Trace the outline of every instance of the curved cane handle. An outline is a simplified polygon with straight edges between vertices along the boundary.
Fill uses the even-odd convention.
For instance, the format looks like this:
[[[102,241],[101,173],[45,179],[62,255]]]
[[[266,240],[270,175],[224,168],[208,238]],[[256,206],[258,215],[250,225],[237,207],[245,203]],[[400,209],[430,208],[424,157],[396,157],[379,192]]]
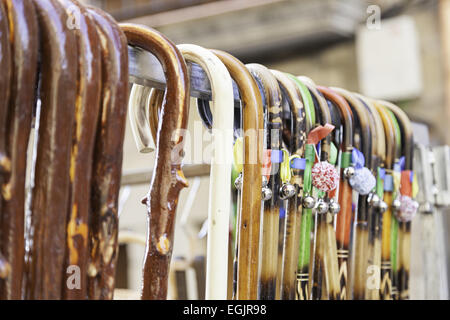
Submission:
[[[175,215],[180,190],[188,185],[181,169],[181,156],[183,149],[183,135],[187,125],[189,100],[189,80],[186,66],[183,57],[174,44],[158,32],[147,27],[130,24],[121,24],[122,29],[127,37],[129,45],[135,45],[154,54],[162,64],[165,71],[167,84],[165,104],[162,106],[160,123],[158,129],[156,145],[157,160],[155,165],[149,193],[146,198],[149,217],[149,227],[147,235],[147,241],[146,254],[144,262],[142,299],[166,299],[167,295],[169,267],[173,246]]]
[[[300,156],[300,157],[304,157],[304,152],[306,141],[306,116],[305,107],[299,94],[295,84],[292,81],[285,73],[275,70],[271,70],[271,71],[279,83],[280,87],[285,91],[286,96],[289,100],[288,104],[294,118],[294,122],[293,131],[294,131],[293,138],[294,139],[291,151],[291,154],[296,154]]]
[[[65,245],[66,214],[68,207],[70,176],[69,178],[71,148],[75,109],[76,91],[74,80],[77,76],[78,63],[76,37],[74,33],[67,29],[66,24],[68,16],[65,10],[57,0],[37,0],[33,2],[37,13],[41,38],[41,101],[40,121],[38,131],[39,138],[37,146],[31,208],[31,226],[35,231],[32,241],[31,258],[29,278],[29,294],[31,299],[60,299],[63,280],[64,255]]]
[[[250,73],[240,61],[227,53],[217,50],[212,50],[227,68],[231,76],[238,86],[243,104],[243,128],[245,133],[244,144],[244,154],[242,200],[242,206],[239,231],[239,240],[238,263],[237,270],[238,276],[237,299],[248,300],[257,298],[257,286],[259,258],[259,240],[261,207],[262,167],[262,153],[263,149],[261,133],[263,129],[262,99],[258,87]]]
[[[77,92],[75,111],[75,132],[72,144],[70,175],[70,188],[71,192],[67,225],[66,244],[66,270],[71,265],[77,265],[80,269],[80,290],[72,290],[64,285],[62,290],[64,299],[85,299],[87,295],[87,286],[88,250],[89,246],[88,237],[88,228],[90,212],[90,202],[85,200],[90,198],[91,192],[92,162],[97,129],[98,117],[100,113],[101,85],[101,49],[98,45],[100,41],[95,24],[86,9],[75,0],[60,0],[61,5],[66,9],[69,18],[76,18],[77,27],[73,29],[77,37],[78,49],[78,63]]]
[[[293,175],[294,179],[298,179],[298,185],[303,189],[298,193],[297,206],[297,212],[302,212],[301,217],[296,218],[295,223],[301,225],[295,227],[299,233],[298,237],[298,258],[296,262],[296,269],[294,273],[297,277],[296,290],[296,297],[301,300],[309,299],[309,289],[308,287],[309,281],[310,252],[312,217],[312,210],[304,208],[301,199],[306,195],[303,176],[312,173],[305,168],[304,172],[297,170],[293,170]],[[292,113],[294,122],[293,129],[293,142],[291,148],[292,154],[297,155],[302,158],[305,157],[306,135],[306,124],[307,120],[305,110],[301,96],[295,83],[284,73],[275,70],[271,70],[278,81],[288,101],[289,106]],[[312,187],[310,186],[305,188],[308,190]]]
[[[112,17],[100,10],[93,7],[88,7],[88,12],[96,24],[101,41],[102,67],[102,94],[99,129],[96,140],[91,187],[91,200],[90,249],[90,259],[88,269],[88,296],[92,299],[112,299],[114,290],[115,268],[118,255],[118,201],[122,164],[124,134],[125,133],[128,87],[128,55],[126,38],[122,31]]]
[[[266,262],[262,264],[259,279],[259,284],[258,299],[271,300],[276,298],[276,286],[278,259],[278,252],[280,197],[279,192],[281,185],[279,163],[272,162],[270,171],[264,174],[268,177],[267,186],[272,192],[270,199],[264,202],[264,208],[262,232],[264,236],[262,239],[262,261]],[[282,130],[282,118],[281,120],[282,109],[281,105],[282,101],[281,91],[277,80],[271,72],[265,67],[259,64],[247,64],[246,66],[255,79],[260,85],[264,93],[268,117],[266,125],[266,149],[274,153],[280,151],[282,146],[281,136]],[[294,266],[293,272],[285,271],[286,278],[291,276],[292,282],[288,282],[289,288],[283,285],[287,290],[291,289],[295,298],[295,272],[297,259],[298,249],[291,252],[284,251],[286,259],[290,261],[290,265]],[[296,232],[292,232],[291,237],[298,239]],[[289,210],[293,212],[290,208],[297,208],[291,203]],[[296,228],[294,223],[291,228]],[[299,243],[294,240],[294,244]]]
[[[347,275],[348,270],[351,227],[351,221],[352,217],[351,210],[346,210],[349,202],[351,206],[351,189],[348,178],[343,176],[343,170],[341,170],[341,181],[342,189],[348,189],[350,192],[340,194],[340,203],[344,209],[337,217],[336,233],[338,249],[340,253],[340,268],[346,268],[345,272]],[[362,102],[349,92],[343,89],[332,87],[333,90],[347,100],[359,122],[360,130],[361,150],[366,160],[366,167],[371,168],[372,149],[373,143],[373,137],[367,108],[363,104]],[[361,212],[360,217],[364,216],[367,209],[367,197],[360,195],[358,199],[358,212]],[[361,236],[367,232],[358,228],[358,234],[355,238],[361,241],[357,242],[355,250],[365,250],[366,244],[362,245]],[[349,287],[347,287],[347,277],[340,279],[341,289],[341,293],[345,290],[346,299],[348,297]],[[357,293],[362,291],[358,286],[363,282],[357,277],[355,283]],[[361,260],[356,259],[357,262]],[[363,262],[364,258],[360,261]]]
[[[353,115],[351,109],[347,102],[344,98],[337,94],[332,90],[326,87],[321,86],[317,86],[317,89],[323,94],[325,98],[333,102],[337,106],[343,120],[344,124],[344,140],[341,147],[342,150],[347,152],[352,150],[353,146]]]
[[[380,287],[380,298],[383,300],[392,300],[392,272],[391,249],[392,212],[391,207],[393,199],[392,196],[392,191],[384,188],[384,193],[383,200],[387,205],[387,209],[383,214],[382,222],[381,247],[381,272],[380,276],[381,280]],[[394,124],[388,110],[377,101],[373,101],[373,103],[379,113],[384,125],[386,141],[386,149],[385,168],[392,171],[395,160],[397,146],[396,139],[396,132]]]
[[[211,162],[211,177],[209,199],[207,252],[206,275],[206,299],[227,299],[228,254],[223,254],[228,251],[229,228],[229,219],[231,192],[231,151],[233,144],[234,104],[232,82],[229,72],[222,62],[212,52],[199,46],[188,44],[182,44],[177,46],[186,60],[199,64],[207,74],[211,85],[213,110],[213,134],[214,152]]]
[[[372,150],[371,146],[373,145],[371,131],[369,126],[369,122],[370,122],[366,107],[363,104],[355,95],[348,91],[340,88],[332,87],[330,88],[339,94],[348,101],[349,105],[353,108],[355,114],[358,119],[360,126],[361,146],[361,151],[366,159],[368,160],[371,158]],[[367,166],[370,167],[369,163]]]
[[[321,93],[317,90],[316,86],[312,80],[306,77],[298,76],[297,79],[304,84],[310,92],[310,94],[314,97],[316,102],[317,102],[320,113],[320,124],[322,125],[331,124],[332,121],[331,114],[329,107],[325,99]],[[324,160],[330,161],[330,154],[332,135],[327,135],[321,142],[321,159]]]
[[[377,111],[382,121],[384,130],[385,144],[385,150],[386,148],[385,157],[385,167],[391,170],[394,163],[396,152],[396,141],[394,124],[393,124],[386,108],[377,101],[372,100],[373,105]]]
[[[373,154],[377,156],[383,162],[385,157],[386,151],[386,143],[384,135],[384,130],[383,123],[381,119],[379,114],[373,104],[371,100],[359,94],[355,94],[365,105],[369,112],[369,116],[373,117],[373,124],[374,130],[372,130],[372,134],[376,138],[372,139],[374,142],[374,149]],[[377,170],[374,167],[373,170]],[[372,122],[370,120],[369,124]]]
[[[399,297],[403,300],[405,299],[409,299],[409,279],[410,265],[411,225],[411,221],[407,222],[400,222],[398,236],[399,240],[398,255],[399,255],[398,262],[399,269],[398,278]],[[404,168],[406,176],[410,174],[413,168],[413,156],[414,148],[413,133],[411,123],[405,112],[397,106],[389,102],[383,101],[379,102],[393,113],[394,113],[401,131],[402,141],[402,153],[405,158],[405,168]],[[404,195],[412,197],[411,188],[402,187],[403,183],[400,184],[400,192]],[[402,182],[404,177],[402,172]]]
[[[405,157],[405,170],[412,170],[413,166],[413,160],[414,144],[412,127],[411,122],[405,112],[397,106],[389,102],[385,101],[379,101],[381,104],[393,112],[399,124],[401,131],[402,139],[402,152]]]

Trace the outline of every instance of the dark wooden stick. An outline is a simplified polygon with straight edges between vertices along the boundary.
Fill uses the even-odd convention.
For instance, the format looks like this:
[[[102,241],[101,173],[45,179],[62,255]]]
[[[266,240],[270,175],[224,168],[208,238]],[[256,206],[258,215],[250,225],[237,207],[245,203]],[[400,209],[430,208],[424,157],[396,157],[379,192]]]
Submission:
[[[243,104],[244,155],[243,174],[241,210],[241,214],[239,220],[239,234],[237,274],[237,291],[236,298],[240,300],[257,299],[259,256],[260,221],[261,209],[262,166],[263,136],[262,137],[263,125],[262,98],[256,83],[250,73],[240,61],[227,53],[216,50],[212,50],[221,60],[228,69],[231,76],[238,86]]]
[[[6,175],[11,172],[11,161],[7,151],[7,138],[9,131],[7,129],[8,121],[9,101],[11,82],[13,60],[10,43],[10,32],[8,22],[8,15],[3,2],[0,2],[0,69],[3,73],[0,79],[0,192],[0,244],[1,266],[2,267],[0,281],[0,299],[6,299],[7,295],[6,285],[10,280],[7,275],[11,273],[6,271],[6,265],[10,269],[10,265],[7,260],[11,249],[8,230],[11,226],[12,217],[3,208],[3,201],[7,201],[11,199],[11,195],[7,187],[4,183],[7,179]],[[15,250],[11,253],[14,255]]]
[[[155,165],[149,193],[145,200],[148,210],[148,227],[146,255],[144,262],[142,299],[167,299],[168,274],[173,246],[175,216],[179,193],[181,189],[187,186],[187,181],[182,172],[181,163],[184,139],[182,130],[186,129],[188,118],[189,96],[189,82],[186,64],[181,54],[175,45],[155,30],[131,24],[123,24],[121,26],[127,37],[129,44],[140,47],[156,55],[164,68],[167,84],[165,103],[162,107],[157,136],[157,160]]]
[[[73,31],[77,35],[78,51],[78,65],[77,96],[75,108],[75,118],[72,147],[70,174],[70,191],[66,231],[66,259],[65,271],[71,266],[78,266],[80,278],[79,288],[67,285],[63,285],[63,299],[87,299],[88,242],[88,231],[90,207],[90,191],[93,157],[93,152],[100,108],[101,88],[101,49],[98,45],[100,41],[95,24],[86,9],[75,0],[60,0],[60,2],[67,11],[70,18],[77,19]],[[70,277],[70,273],[65,276]]]
[[[3,186],[4,174],[9,173],[11,169],[11,163],[6,150],[7,124],[9,105],[10,90],[12,71],[12,62],[13,58],[11,53],[9,25],[7,12],[5,9],[3,2],[0,2],[0,52],[1,54],[0,65],[2,72],[2,77],[0,77],[0,153],[0,186]],[[0,213],[3,211],[0,203]]]
[[[78,64],[76,38],[75,34],[67,29],[66,23],[68,19],[68,15],[58,1],[52,0],[35,0],[34,4],[37,12],[41,38],[41,85],[40,98],[41,102],[40,121],[36,126],[37,138],[37,149],[31,207],[31,228],[33,234],[29,268],[30,274],[28,286],[28,298],[35,299],[60,299],[63,282],[63,273],[65,249],[65,238],[66,214],[68,206],[69,186],[70,156],[75,109],[77,68]]]
[[[0,298],[9,299],[22,299],[22,285],[24,274],[24,255],[25,249],[24,245],[25,189],[27,153],[32,120],[32,112],[35,101],[38,55],[38,28],[36,14],[32,2],[24,0],[4,1],[10,22],[14,26],[14,30],[10,33],[10,37],[13,59],[13,66],[10,108],[10,113],[8,117],[7,151],[11,158],[11,172],[2,188],[4,192],[2,219],[2,249],[12,268],[9,276],[1,287],[1,293]]]
[[[88,11],[97,28],[101,46],[102,66],[102,92],[100,113],[94,149],[94,160],[92,165],[91,192],[91,209],[89,227],[89,239],[90,253],[88,269],[88,298],[93,299],[112,299],[114,290],[115,272],[118,250],[118,198],[122,165],[122,154],[127,106],[128,88],[128,57],[126,37],[112,17],[98,9],[88,6]]]

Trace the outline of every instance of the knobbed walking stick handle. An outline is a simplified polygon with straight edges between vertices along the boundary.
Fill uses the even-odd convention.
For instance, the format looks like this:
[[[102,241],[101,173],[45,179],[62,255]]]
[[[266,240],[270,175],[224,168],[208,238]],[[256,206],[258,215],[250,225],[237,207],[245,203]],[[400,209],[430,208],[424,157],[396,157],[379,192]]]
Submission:
[[[231,76],[237,84],[243,104],[244,153],[241,211],[239,230],[237,276],[237,289],[236,298],[239,300],[257,299],[258,271],[259,261],[260,217],[261,213],[262,161],[263,140],[261,134],[263,126],[262,98],[256,83],[247,69],[241,62],[229,54],[218,50],[212,50],[213,53],[217,55],[227,68]]]
[[[189,94],[189,80],[186,65],[182,55],[175,45],[158,32],[147,27],[130,24],[122,24],[121,27],[127,37],[129,45],[137,46],[154,54],[163,66],[165,73],[167,85],[165,96],[165,103],[162,107],[157,136],[157,155],[149,193],[145,200],[148,211],[148,228],[146,254],[144,261],[142,299],[166,299],[167,295],[169,267],[173,246],[175,215],[180,190],[188,185],[181,169],[181,159],[184,141],[182,130],[186,129],[188,118]]]
[[[2,222],[0,234],[2,234],[0,251],[4,253],[5,257],[11,265],[9,277],[0,286],[0,299],[22,299],[22,285],[24,273],[24,224],[25,188],[27,157],[27,152],[32,120],[32,112],[36,97],[35,92],[38,64],[38,24],[33,2],[25,0],[4,0],[9,19],[9,23],[14,26],[9,35],[11,46],[13,73],[11,81],[11,97],[9,103],[8,125],[2,123],[3,119],[0,114],[0,130],[8,129],[6,133],[1,132],[0,137],[6,137],[7,154],[11,157],[10,168],[10,173],[5,175],[6,179],[0,186],[3,196],[0,212]],[[4,89],[0,89],[0,95],[5,93]],[[0,69],[6,72],[6,68],[0,67]],[[1,78],[6,80],[6,73]],[[1,102],[7,101],[0,97]]]

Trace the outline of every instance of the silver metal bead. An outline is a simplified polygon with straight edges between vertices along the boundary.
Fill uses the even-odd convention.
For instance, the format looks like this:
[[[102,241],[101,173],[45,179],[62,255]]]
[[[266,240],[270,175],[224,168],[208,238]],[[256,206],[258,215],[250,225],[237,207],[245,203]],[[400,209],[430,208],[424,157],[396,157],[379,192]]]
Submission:
[[[242,174],[238,174],[240,175],[235,179],[234,185],[237,190],[241,190],[242,186],[243,178],[242,179]]]
[[[386,212],[388,208],[388,206],[386,202],[381,200],[378,208],[379,212],[382,213]]]
[[[321,199],[317,201],[316,206],[316,212],[319,214],[324,214],[328,212],[329,206],[326,202]]]
[[[396,211],[400,210],[401,205],[401,201],[398,199],[394,199],[391,206],[394,211]]]
[[[344,176],[349,179],[350,178],[353,176],[354,176],[355,172],[355,168],[351,166],[350,166],[346,168],[345,167],[343,174],[344,172]]]
[[[378,195],[374,194],[370,194],[372,195],[369,195],[368,199],[367,199],[369,204],[375,208],[379,208],[381,201],[381,200]]]
[[[296,194],[296,189],[293,185],[289,183],[286,183],[282,185],[279,191],[280,197],[280,199],[285,200],[289,198],[290,198]]]
[[[270,200],[272,197],[272,190],[269,188],[266,187],[262,188],[262,200],[265,201]]]
[[[307,209],[313,209],[315,206],[315,202],[316,204],[315,198],[311,196],[305,196],[303,200],[303,207]]]
[[[433,211],[433,206],[430,202],[426,202],[424,203],[423,203],[421,207],[421,211],[424,213],[432,213]]]
[[[262,185],[263,189],[265,186],[266,188],[268,184],[268,180],[266,176],[262,176]]]
[[[333,214],[335,214],[339,213],[340,209],[340,207],[339,203],[335,202],[336,201],[331,201],[329,204],[329,212]]]

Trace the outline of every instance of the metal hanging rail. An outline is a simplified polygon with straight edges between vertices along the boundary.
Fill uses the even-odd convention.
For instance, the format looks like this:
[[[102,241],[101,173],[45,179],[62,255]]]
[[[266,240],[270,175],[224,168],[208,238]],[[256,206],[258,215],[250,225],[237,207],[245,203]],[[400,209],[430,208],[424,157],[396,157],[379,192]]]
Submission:
[[[128,46],[129,58],[129,82],[158,89],[165,90],[166,82],[163,70],[161,65],[157,58],[152,54],[146,51],[136,47]],[[201,67],[197,64],[188,62],[187,64],[190,72],[190,82],[191,88],[190,95],[193,97],[202,99],[211,100],[211,87],[207,76]],[[233,88],[235,100],[240,102],[240,97],[238,89],[233,80]]]

